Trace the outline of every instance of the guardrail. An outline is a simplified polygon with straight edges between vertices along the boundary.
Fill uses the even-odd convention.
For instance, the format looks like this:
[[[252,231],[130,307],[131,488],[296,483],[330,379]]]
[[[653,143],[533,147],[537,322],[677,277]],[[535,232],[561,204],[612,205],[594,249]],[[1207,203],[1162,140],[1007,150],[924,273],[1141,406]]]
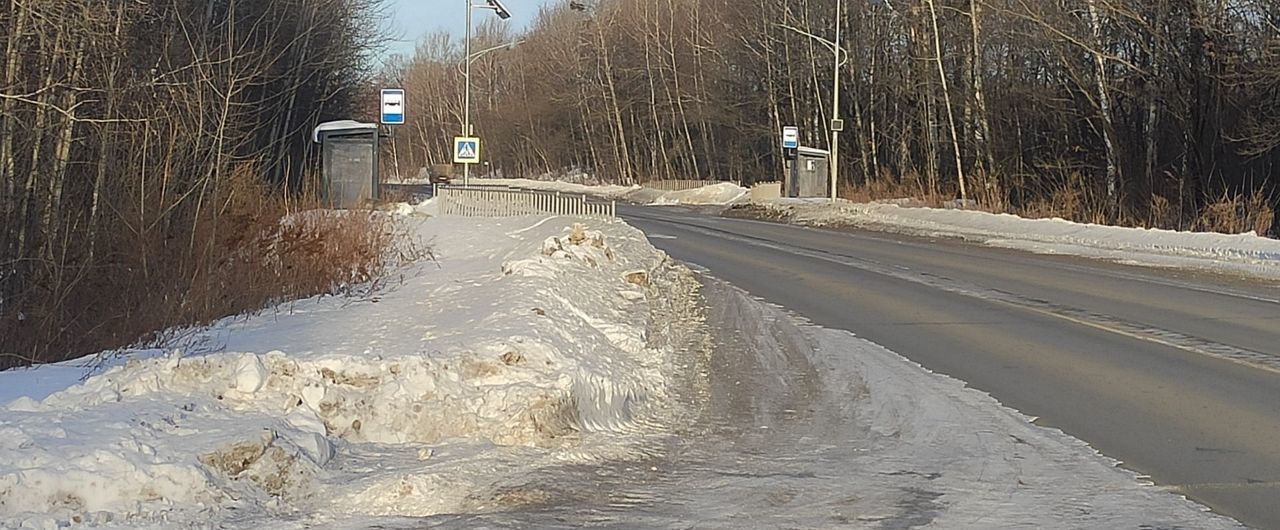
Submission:
[[[440,186],[436,191],[440,214],[470,217],[502,217],[544,214],[589,217],[611,218],[616,217],[616,201],[602,201],[588,200],[584,195],[516,189]]]
[[[684,191],[731,181],[688,179],[668,179],[666,180],[653,180],[641,183],[642,186],[663,191]]]

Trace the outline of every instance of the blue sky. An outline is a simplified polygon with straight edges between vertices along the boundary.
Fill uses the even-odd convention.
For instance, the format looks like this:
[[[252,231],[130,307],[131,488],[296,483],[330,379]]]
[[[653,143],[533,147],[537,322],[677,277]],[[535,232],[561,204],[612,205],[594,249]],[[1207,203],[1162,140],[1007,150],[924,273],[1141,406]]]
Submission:
[[[465,0],[383,0],[389,19],[387,25],[393,38],[388,44],[387,54],[411,54],[419,38],[428,33],[442,29],[461,36],[465,28]],[[522,28],[531,22],[540,6],[555,0],[500,0],[512,14],[511,21],[517,29]],[[490,11],[476,10],[473,14],[473,23],[478,24],[484,18],[493,16]],[[477,4],[483,4],[485,0],[471,0]]]

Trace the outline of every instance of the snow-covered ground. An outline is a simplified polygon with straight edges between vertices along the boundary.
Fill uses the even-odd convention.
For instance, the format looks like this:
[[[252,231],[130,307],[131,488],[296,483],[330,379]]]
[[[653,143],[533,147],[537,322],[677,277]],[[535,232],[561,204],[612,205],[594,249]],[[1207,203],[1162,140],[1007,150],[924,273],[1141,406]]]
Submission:
[[[754,204],[790,222],[812,226],[851,226],[929,236],[960,237],[991,245],[1043,253],[1077,255],[1154,266],[1213,270],[1275,279],[1280,277],[1280,240],[1265,238],[1252,233],[1234,235],[1120,227],[1079,223],[1058,219],[1027,219],[1012,215],[960,210],[908,207],[887,203],[856,203],[842,200],[833,205],[827,199],[778,199]]]
[[[1224,529],[1242,526],[1145,480],[1061,431],[1037,426],[1027,417],[952,378],[929,372],[895,353],[845,332],[812,326],[723,282],[708,278],[702,292],[712,339],[707,350],[697,350],[700,370],[683,385],[674,385],[676,398],[700,403],[697,416],[680,430],[680,440],[662,454],[645,461],[578,469],[542,469],[525,478],[524,488],[557,500],[552,505],[438,519],[443,528],[875,528],[1177,528]]]
[[[385,287],[361,299],[325,297],[301,301],[185,334],[183,350],[138,350],[102,359],[0,373],[0,527],[83,526],[337,528],[448,526],[685,526],[702,520],[707,527],[790,526],[1094,527],[1183,526],[1210,529],[1234,525],[1183,499],[1141,482],[1076,439],[1034,425],[992,399],[847,333],[811,327],[714,279],[701,295],[692,273],[649,245],[643,234],[621,222],[527,217],[500,219],[429,217],[432,204],[394,208],[439,258],[406,269]]]
[[[639,185],[628,186],[610,185],[586,185],[568,182],[525,179],[474,179],[473,183],[489,185],[504,186],[533,190],[556,191],[564,193],[576,193],[607,200],[618,200],[648,205],[726,205],[742,201],[748,196],[749,190],[730,182],[725,182],[688,190],[674,191],[666,191],[643,187]]]
[[[1062,219],[1029,219],[1007,214],[995,214],[969,210],[910,207],[891,202],[859,203],[842,200],[833,205],[826,199],[784,199],[749,202],[753,206],[769,210],[770,216],[783,218],[790,222],[812,226],[850,226],[928,236],[961,237],[989,245],[1049,254],[1077,255],[1150,266],[1210,270],[1280,280],[1280,241],[1252,234],[1226,234],[1118,227],[1074,222]],[[574,193],[647,205],[748,205],[749,190],[731,183],[724,183],[690,190],[669,192],[634,186],[594,185],[523,179],[490,179],[482,182],[516,187]]]
[[[366,526],[373,516],[413,516],[506,509],[522,501],[497,495],[498,484],[510,474],[545,465],[626,457],[645,430],[632,420],[638,408],[663,401],[672,348],[660,343],[678,317],[657,315],[669,301],[692,289],[692,278],[647,243],[642,233],[620,222],[593,221],[581,231],[568,218],[461,219],[409,217],[419,237],[430,239],[438,259],[404,271],[392,286],[365,299],[323,298],[292,303],[254,317],[229,319],[187,339],[188,351],[131,351],[97,369],[82,368],[84,361],[0,374],[0,526],[56,527],[71,524],[170,526],[191,523],[253,527],[268,519],[271,527],[328,524]]]

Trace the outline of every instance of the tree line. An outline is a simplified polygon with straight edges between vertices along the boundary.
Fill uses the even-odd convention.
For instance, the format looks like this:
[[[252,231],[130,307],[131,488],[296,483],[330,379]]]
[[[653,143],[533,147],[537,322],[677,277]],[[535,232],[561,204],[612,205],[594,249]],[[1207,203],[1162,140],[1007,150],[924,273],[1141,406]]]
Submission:
[[[784,125],[800,126],[804,145],[827,149],[832,117],[845,119],[840,155],[841,183],[850,194],[866,191],[948,199],[964,197],[987,209],[1174,228],[1271,230],[1276,191],[1273,173],[1280,144],[1280,2],[1269,0],[857,0],[831,0],[573,0],[546,6],[528,29],[518,34],[490,20],[479,27],[472,50],[519,42],[474,59],[472,78],[475,131],[484,138],[490,172],[522,176],[582,169],[612,183],[664,178],[732,179],[748,182],[777,179],[782,167],[777,136]],[[445,32],[425,37],[415,54],[392,65],[383,75],[418,99],[409,124],[395,133],[396,162],[409,169],[449,161],[448,138],[461,132],[462,43]],[[833,40],[841,25],[840,108],[832,109],[833,50],[824,42]]]
[[[157,2],[82,0],[4,0],[0,5],[0,290],[0,367],[62,357],[134,341],[143,332],[243,310],[290,290],[280,283],[257,286],[270,292],[249,296],[244,281],[247,256],[269,254],[255,247],[256,230],[275,225],[293,191],[302,189],[313,155],[308,131],[320,120],[349,116],[358,97],[367,92],[377,41],[377,0],[170,0]]]

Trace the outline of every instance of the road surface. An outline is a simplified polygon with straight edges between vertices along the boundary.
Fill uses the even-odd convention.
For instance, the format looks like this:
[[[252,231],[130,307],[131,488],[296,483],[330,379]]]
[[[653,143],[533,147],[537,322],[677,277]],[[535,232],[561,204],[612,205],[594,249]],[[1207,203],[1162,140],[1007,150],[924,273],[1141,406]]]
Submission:
[[[1062,429],[1164,486],[1254,527],[1280,528],[1280,286],[1215,275],[1136,267],[1072,257],[1042,255],[957,242],[862,231],[834,231],[711,216],[680,208],[619,207],[620,216],[647,233],[655,247],[822,326],[851,331],[939,372],[962,380],[1026,414],[1039,417],[1039,424]]]

